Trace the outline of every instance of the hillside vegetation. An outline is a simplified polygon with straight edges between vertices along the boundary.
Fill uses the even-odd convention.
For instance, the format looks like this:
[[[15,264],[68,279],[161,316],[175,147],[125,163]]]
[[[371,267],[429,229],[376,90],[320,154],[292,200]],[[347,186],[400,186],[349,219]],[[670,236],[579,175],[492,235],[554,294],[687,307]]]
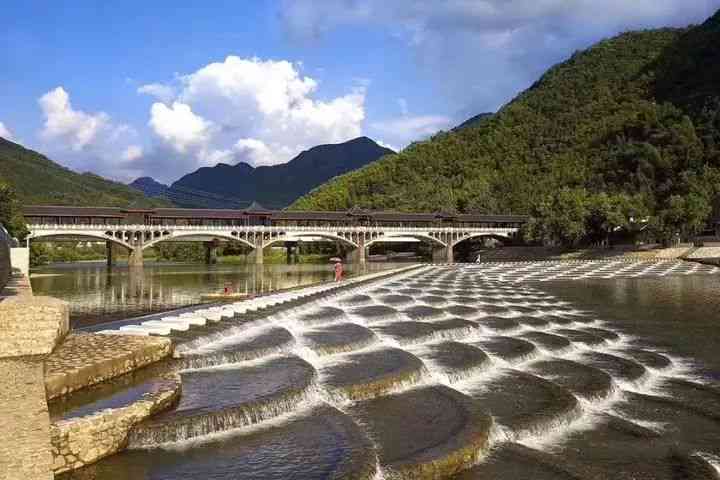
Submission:
[[[720,185],[720,12],[703,25],[688,29],[665,29],[627,33],[601,43],[550,69],[540,80],[491,117],[470,126],[437,136],[328,182],[292,204],[293,209],[343,210],[353,207],[410,211],[443,211],[531,214],[533,218],[525,233],[529,239],[553,243],[575,244],[581,241],[602,241],[619,227],[639,227],[658,240],[669,241],[679,236],[688,237],[705,227]]]
[[[121,183],[113,182],[91,173],[80,174],[63,167],[44,156],[0,137],[0,180],[10,185],[14,191],[19,202],[23,204],[42,204],[88,206],[127,206],[140,207],[168,205],[164,200],[146,198],[143,193]]]

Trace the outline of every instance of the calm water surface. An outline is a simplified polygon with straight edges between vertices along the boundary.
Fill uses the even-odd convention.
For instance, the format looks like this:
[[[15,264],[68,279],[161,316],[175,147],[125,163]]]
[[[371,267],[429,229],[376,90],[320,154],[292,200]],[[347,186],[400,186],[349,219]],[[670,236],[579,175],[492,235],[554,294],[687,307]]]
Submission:
[[[56,264],[32,269],[31,281],[35,294],[51,296],[70,302],[71,327],[80,327],[102,322],[143,315],[201,303],[201,295],[220,292],[227,286],[234,292],[258,294],[315,283],[332,281],[334,277],[332,264],[266,265],[258,267],[254,265],[229,265],[165,264],[147,263],[144,268],[139,270],[118,266],[107,268],[104,262],[83,262],[79,263]],[[397,267],[392,263],[368,263],[364,270],[371,271]],[[356,272],[354,266],[346,264],[346,271],[350,275]]]
[[[657,278],[601,280],[562,282],[550,285],[545,283],[542,288],[593,313],[622,331],[637,337],[636,342],[650,344],[688,358],[697,366],[720,381],[716,375],[720,370],[720,275],[699,275],[695,276],[672,276]]]

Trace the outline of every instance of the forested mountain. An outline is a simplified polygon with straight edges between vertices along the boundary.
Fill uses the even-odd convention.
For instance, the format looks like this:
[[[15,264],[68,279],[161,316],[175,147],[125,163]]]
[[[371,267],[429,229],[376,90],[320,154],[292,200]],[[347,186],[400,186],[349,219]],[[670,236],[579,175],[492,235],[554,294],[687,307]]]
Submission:
[[[156,199],[149,199],[140,192],[121,183],[111,181],[90,173],[79,174],[56,163],[44,156],[10,141],[0,138],[0,181],[4,181],[15,191],[18,201],[23,204],[40,204],[94,206],[128,206],[141,207],[159,205],[167,205],[167,201]]]
[[[331,178],[364,166],[384,156],[395,152],[379,145],[367,137],[361,137],[343,143],[317,146],[303,152],[287,163],[279,165],[254,167],[242,162],[235,165],[219,164],[214,167],[205,167],[183,177],[170,186],[170,195],[175,191],[183,194],[182,201],[189,202],[196,201],[188,196],[188,192],[204,192],[231,199],[235,202],[244,202],[249,203],[256,201],[267,207],[280,208],[287,206],[302,195]],[[172,195],[168,196],[177,203]]]
[[[341,210],[354,207],[411,211],[446,210],[473,212],[531,214],[534,218],[526,235],[531,239],[568,243],[604,239],[610,231],[642,223],[645,231],[659,240],[671,240],[678,233],[685,238],[702,229],[711,212],[720,184],[720,11],[701,26],[684,29],[664,29],[626,33],[602,42],[550,69],[532,86],[491,117],[470,126],[436,136],[331,181],[295,202],[290,208],[303,209]]]
[[[479,126],[480,123],[489,120],[495,114],[485,112],[487,113],[481,113],[474,116],[466,120],[452,129],[454,131],[460,130],[466,128],[473,126]]]

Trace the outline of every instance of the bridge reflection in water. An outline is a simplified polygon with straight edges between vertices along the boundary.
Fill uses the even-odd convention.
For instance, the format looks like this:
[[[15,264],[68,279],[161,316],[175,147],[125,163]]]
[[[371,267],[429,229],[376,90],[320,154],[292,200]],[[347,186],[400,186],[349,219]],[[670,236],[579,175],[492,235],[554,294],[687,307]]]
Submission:
[[[434,262],[454,263],[453,249],[460,243],[474,238],[491,237],[506,240],[516,235],[527,219],[522,216],[465,214],[374,212],[355,210],[344,212],[303,212],[266,210],[256,205],[251,209],[235,210],[171,209],[136,210],[117,208],[104,208],[37,206],[26,206],[23,212],[29,224],[29,239],[46,241],[74,239],[102,240],[107,242],[110,262],[112,245],[122,246],[130,252],[129,265],[134,267],[143,265],[143,251],[161,242],[174,241],[196,241],[205,243],[210,259],[218,242],[227,241],[241,243],[251,250],[254,263],[263,264],[263,249],[276,245],[283,245],[290,249],[300,241],[333,241],[339,244],[348,262],[364,264],[366,260],[368,247],[376,243],[409,240],[427,242],[432,246]]]
[[[200,264],[160,264],[148,262],[144,268],[107,267],[101,262],[82,262],[70,264],[56,264],[34,268],[31,280],[35,294],[56,297],[69,302],[71,323],[75,329],[93,324],[139,316],[204,303],[203,296],[221,291],[227,286],[233,292],[252,294],[260,294],[322,282],[333,281],[332,265],[303,264],[297,265],[222,265],[208,266]],[[365,265],[351,265],[347,267],[351,275],[360,269],[369,271],[397,267],[392,263],[369,263]]]

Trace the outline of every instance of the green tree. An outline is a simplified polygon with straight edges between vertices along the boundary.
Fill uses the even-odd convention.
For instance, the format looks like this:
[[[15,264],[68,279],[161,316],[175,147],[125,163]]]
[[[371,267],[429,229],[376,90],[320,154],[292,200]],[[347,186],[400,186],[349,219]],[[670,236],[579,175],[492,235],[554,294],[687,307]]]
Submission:
[[[20,206],[14,189],[7,183],[0,179],[0,223],[2,223],[11,235],[21,240],[25,238],[29,232],[26,224],[21,212]]]
[[[546,196],[536,205],[531,214],[531,220],[527,226],[526,237],[530,240],[552,245],[575,246],[586,234],[586,220],[589,214],[587,192],[582,189],[571,189],[565,187],[554,193]]]
[[[628,228],[630,225],[631,210],[632,201],[626,194],[617,194],[613,195],[605,193],[601,193],[590,196],[587,203],[588,215],[586,220],[588,233],[591,239],[604,245],[608,245],[610,235],[618,229],[623,228]]]

